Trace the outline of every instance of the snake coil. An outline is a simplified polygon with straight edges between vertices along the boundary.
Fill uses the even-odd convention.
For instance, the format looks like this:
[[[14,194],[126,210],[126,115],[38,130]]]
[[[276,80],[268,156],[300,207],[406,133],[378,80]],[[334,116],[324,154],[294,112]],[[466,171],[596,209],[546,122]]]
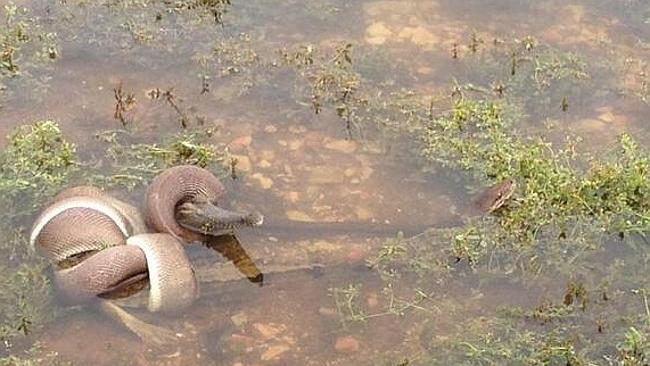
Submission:
[[[34,222],[30,237],[30,244],[51,261],[55,269],[54,281],[61,292],[69,298],[81,301],[112,293],[128,285],[148,277],[150,286],[148,306],[149,311],[162,311],[182,309],[192,303],[198,295],[198,285],[191,265],[180,243],[202,240],[205,233],[193,231],[181,226],[176,218],[179,207],[184,206],[183,212],[195,222],[210,222],[221,228],[233,228],[239,225],[256,225],[262,222],[261,215],[241,213],[224,210],[216,206],[217,202],[224,195],[224,188],[219,179],[207,170],[193,166],[178,166],[167,169],[154,178],[146,191],[144,219],[136,208],[112,197],[95,187],[83,186],[69,188],[57,195],[49,206],[45,208]],[[156,233],[148,233],[147,225]],[[200,205],[202,209],[192,210]]]

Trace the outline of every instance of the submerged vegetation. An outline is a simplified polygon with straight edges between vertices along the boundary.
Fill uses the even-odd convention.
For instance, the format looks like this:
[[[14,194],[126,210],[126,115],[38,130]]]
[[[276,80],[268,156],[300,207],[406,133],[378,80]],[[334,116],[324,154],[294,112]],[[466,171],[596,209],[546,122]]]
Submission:
[[[9,142],[6,148],[0,154],[0,194],[6,217],[15,220],[17,216],[23,217],[30,214],[41,206],[42,202],[52,196],[69,182],[71,175],[78,169],[78,163],[75,151],[75,145],[65,140],[59,127],[54,121],[48,120],[20,127],[9,136]]]
[[[20,127],[9,136],[9,143],[0,156],[2,167],[0,171],[0,194],[4,208],[0,224],[2,231],[0,249],[4,256],[0,264],[0,335],[3,344],[2,355],[13,352],[14,339],[27,336],[42,326],[48,318],[55,314],[50,303],[50,283],[45,271],[46,263],[29,247],[25,224],[25,219],[35,212],[41,204],[68,183],[77,166],[75,146],[64,139],[58,125],[52,121],[40,121],[30,125]],[[8,360],[20,360],[9,356]]]
[[[650,220],[650,181],[648,177],[649,157],[628,134],[620,136],[619,146],[598,159],[579,152],[581,139],[568,137],[563,147],[557,147],[540,137],[523,140],[508,132],[507,127],[512,121],[503,116],[502,107],[494,102],[463,99],[455,103],[451,113],[432,120],[423,136],[424,155],[427,159],[472,172],[481,180],[498,181],[507,177],[515,178],[520,188],[514,200],[496,218],[497,225],[481,228],[484,237],[494,238],[486,248],[492,251],[499,242],[514,243],[518,246],[557,239],[569,241],[592,236],[593,233],[625,234],[648,231]]]
[[[59,53],[56,33],[47,30],[35,19],[27,8],[20,7],[9,1],[0,8],[0,102],[4,99],[4,94],[8,92],[7,85],[12,78],[20,77],[32,84],[35,90],[43,86],[39,74],[50,62],[59,58]]]
[[[105,163],[111,164],[100,168],[101,173],[92,175],[91,180],[101,186],[109,187],[122,186],[130,190],[149,181],[156,175],[168,167],[185,164],[196,165],[213,171],[216,176],[223,177],[229,173],[228,166],[230,160],[228,152],[225,147],[212,144],[206,141],[211,135],[210,130],[202,130],[191,132],[184,132],[169,138],[161,144],[133,143],[129,144],[125,141],[134,139],[131,133],[122,130],[101,132],[97,136],[98,140],[108,144]],[[113,171],[111,175],[103,175],[104,171]]]
[[[29,11],[25,8],[17,6],[11,2],[3,6],[3,18],[0,24],[0,76],[16,76],[25,68],[40,60],[54,60],[58,58],[58,53],[56,41],[56,34],[42,30],[42,26],[31,17]]]
[[[337,46],[330,55],[326,54],[320,55],[314,45],[302,45],[292,51],[284,49],[279,51],[281,64],[294,67],[297,73],[304,82],[296,82],[296,91],[298,100],[304,99],[308,95],[313,112],[318,115],[326,108],[332,108],[344,123],[346,133],[349,138],[362,138],[362,131],[361,118],[358,114],[360,110],[366,109],[368,101],[357,93],[361,83],[360,74],[354,70],[352,55],[353,44],[344,43]]]

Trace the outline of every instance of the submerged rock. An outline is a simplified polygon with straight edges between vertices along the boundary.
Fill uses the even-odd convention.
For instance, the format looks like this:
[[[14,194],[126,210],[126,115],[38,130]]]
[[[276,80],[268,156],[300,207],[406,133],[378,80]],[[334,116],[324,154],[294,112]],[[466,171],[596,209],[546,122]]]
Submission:
[[[335,344],[335,350],[340,353],[350,354],[358,352],[360,348],[360,343],[355,337],[351,336],[343,336],[336,339]]]
[[[282,354],[290,350],[289,346],[284,344],[281,344],[277,345],[269,346],[267,350],[260,356],[261,360],[266,361],[271,360],[277,358]]]

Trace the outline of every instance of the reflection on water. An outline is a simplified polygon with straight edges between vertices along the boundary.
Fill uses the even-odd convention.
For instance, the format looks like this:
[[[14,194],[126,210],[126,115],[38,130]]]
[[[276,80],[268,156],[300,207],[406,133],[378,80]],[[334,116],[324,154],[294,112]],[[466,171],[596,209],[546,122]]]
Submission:
[[[588,314],[579,322],[590,325],[588,337],[616,324],[600,324],[609,317],[611,299],[630,289],[608,289],[609,274],[626,272],[625,262],[642,272],[647,264],[633,254],[616,252],[615,244],[593,255],[597,269],[581,268],[570,276],[547,274],[514,279],[515,274],[488,270],[477,271],[451,258],[439,258],[440,265],[454,268],[453,274],[422,280],[412,274],[392,278],[388,290],[382,274],[364,265],[398,230],[413,236],[429,227],[460,225],[463,208],[480,185],[461,173],[420,162],[413,139],[387,137],[385,131],[363,119],[356,76],[375,87],[375,96],[393,95],[407,106],[409,92],[431,96],[432,114],[440,112],[432,100],[453,93],[504,93],[524,106],[515,129],[561,142],[569,131],[578,133],[590,142],[584,149],[598,150],[624,131],[632,131],[645,142],[648,91],[646,69],[649,7],[634,1],[366,1],[261,1],[201,2],[183,1],[175,8],[166,2],[110,1],[101,6],[73,0],[57,2],[28,0],[15,3],[28,7],[44,26],[59,35],[60,58],[46,71],[25,63],[22,78],[0,79],[8,88],[2,100],[0,132],[6,135],[13,127],[46,117],[57,120],[82,157],[101,159],[106,149],[93,137],[98,131],[123,127],[115,117],[117,99],[124,124],[144,141],[158,142],[183,128],[213,127],[212,142],[227,144],[236,161],[237,179],[227,180],[228,203],[237,208],[259,208],[268,220],[268,225],[187,249],[201,282],[201,299],[185,313],[168,317],[141,312],[137,315],[178,333],[178,346],[165,352],[152,352],[134,336],[90,308],[66,312],[31,337],[75,364],[328,365],[350,364],[443,364],[449,359],[481,360],[480,350],[460,340],[435,358],[436,347],[465,333],[492,336],[491,330],[503,325],[495,314],[510,310],[526,328],[545,327],[561,317],[556,302],[581,302],[578,282],[591,289]],[[525,44],[528,35],[546,64],[510,55],[503,43]],[[372,115],[378,125],[407,123],[407,107],[398,115]],[[345,53],[331,51],[351,42],[353,71],[345,67]],[[566,70],[583,83],[562,83],[561,70]],[[584,55],[585,66],[564,55],[568,52]],[[141,186],[128,194],[133,202],[141,202]],[[537,84],[511,76],[524,75],[530,69]],[[455,90],[457,83],[473,83],[475,90]],[[647,298],[632,298],[637,305]],[[321,85],[342,87],[333,91]]]

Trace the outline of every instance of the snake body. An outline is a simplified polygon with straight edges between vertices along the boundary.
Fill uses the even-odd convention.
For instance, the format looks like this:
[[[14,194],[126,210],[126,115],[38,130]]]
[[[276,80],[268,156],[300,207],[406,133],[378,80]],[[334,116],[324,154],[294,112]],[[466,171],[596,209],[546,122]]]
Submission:
[[[162,233],[156,234],[143,234],[130,237],[127,241],[127,246],[132,246],[141,249],[144,253],[148,265],[149,280],[151,284],[148,305],[149,311],[175,311],[189,306],[198,296],[198,285],[194,271],[181,245],[173,236]]]
[[[100,250],[109,246],[122,245],[127,237],[134,233],[133,228],[114,206],[100,197],[82,196],[73,196],[59,200],[55,200],[53,204],[45,209],[34,223],[30,237],[30,244],[34,246],[49,259],[57,263],[65,259],[80,253],[96,250]]]
[[[216,176],[204,169],[192,166],[178,166],[166,170],[154,178],[146,192],[143,217],[135,207],[112,197],[95,187],[83,186],[69,188],[59,193],[35,220],[30,237],[30,243],[54,264],[54,281],[61,293],[75,301],[84,301],[100,297],[108,297],[129,285],[148,278],[149,284],[148,311],[174,311],[189,306],[198,296],[198,284],[192,267],[181,243],[201,240],[204,235],[178,225],[176,217],[178,209],[182,204],[196,204],[216,207],[217,200],[223,196],[224,188]],[[227,227],[247,215],[220,209],[224,212]],[[155,233],[148,233],[147,225]],[[213,217],[208,220],[220,220]]]
[[[89,300],[110,292],[122,286],[130,279],[137,279],[147,275],[147,260],[141,248],[130,245],[123,245],[105,249],[69,268],[54,271],[54,282],[59,290],[68,298],[79,301]]]
[[[223,196],[225,189],[221,182],[207,170],[193,166],[175,166],[164,171],[154,179],[148,187],[146,194],[146,199],[144,211],[147,224],[155,231],[168,233],[176,238],[187,242],[200,241],[203,237],[202,235],[184,228],[176,221],[176,208],[186,202],[195,201],[204,201],[215,203]]]

